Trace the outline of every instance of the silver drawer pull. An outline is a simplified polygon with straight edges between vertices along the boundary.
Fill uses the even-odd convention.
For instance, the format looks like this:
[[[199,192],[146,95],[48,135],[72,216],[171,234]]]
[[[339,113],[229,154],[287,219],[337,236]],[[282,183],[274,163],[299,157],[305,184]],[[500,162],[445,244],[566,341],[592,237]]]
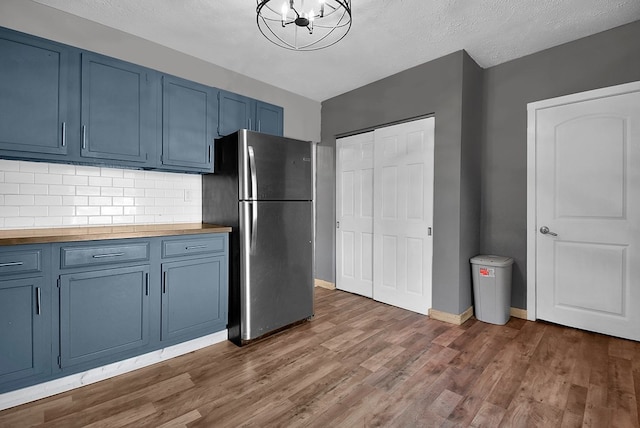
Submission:
[[[199,245],[195,246],[188,246],[184,248],[187,250],[199,249],[203,249],[207,248],[207,245]]]
[[[7,267],[16,266],[20,266],[24,264],[22,261],[18,261],[20,262],[9,262],[0,264],[0,267]]]
[[[102,258],[115,257],[122,256],[126,253],[122,253],[122,252],[120,253],[101,254],[98,254],[91,256],[94,258]]]

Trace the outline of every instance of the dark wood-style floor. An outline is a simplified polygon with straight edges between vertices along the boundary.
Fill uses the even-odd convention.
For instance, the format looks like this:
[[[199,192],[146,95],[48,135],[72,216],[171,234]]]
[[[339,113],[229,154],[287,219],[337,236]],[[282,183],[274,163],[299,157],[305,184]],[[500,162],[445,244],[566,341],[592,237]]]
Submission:
[[[382,426],[403,427],[458,426],[515,427],[639,427],[640,391],[640,343],[623,340],[544,323],[513,319],[504,327],[471,320],[458,327],[344,292],[316,289],[316,316],[312,321],[242,349],[225,342],[153,366],[43,400],[0,412],[0,427],[46,426],[51,427],[166,427],[247,427],[365,427]]]

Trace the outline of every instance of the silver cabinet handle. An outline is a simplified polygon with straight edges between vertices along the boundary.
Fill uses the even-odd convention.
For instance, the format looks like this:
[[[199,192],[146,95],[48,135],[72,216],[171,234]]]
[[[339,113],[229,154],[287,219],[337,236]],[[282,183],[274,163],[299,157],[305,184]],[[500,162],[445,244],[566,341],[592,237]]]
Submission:
[[[167,280],[167,273],[165,270],[163,273],[163,294],[166,294]]]
[[[122,253],[122,252],[120,253],[101,254],[98,254],[91,256],[94,258],[100,258],[117,257],[122,256],[126,253]]]
[[[40,287],[36,287],[36,314],[39,315],[41,314],[41,291]]]
[[[64,122],[62,122],[62,137],[61,146],[64,147],[66,146],[66,123]]]
[[[549,228],[546,226],[542,226],[540,229],[540,233],[544,235],[557,236],[558,236],[557,233],[551,232]]]
[[[189,246],[185,247],[185,250],[202,249],[206,249],[207,247],[207,245],[199,245],[195,246]]]
[[[16,262],[9,262],[0,264],[0,267],[7,267],[16,266],[20,266],[24,264],[22,261],[18,261]]]
[[[82,125],[82,149],[86,149],[86,126],[84,125]]]

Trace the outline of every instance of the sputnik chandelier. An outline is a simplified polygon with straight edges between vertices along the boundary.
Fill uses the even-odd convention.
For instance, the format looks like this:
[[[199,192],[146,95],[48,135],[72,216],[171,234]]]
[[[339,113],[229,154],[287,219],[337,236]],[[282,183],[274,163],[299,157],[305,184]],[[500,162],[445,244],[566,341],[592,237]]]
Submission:
[[[326,48],[336,43],[346,36],[351,26],[351,0],[257,0],[257,24],[259,29],[268,40],[277,45],[291,50],[304,51],[310,51]]]

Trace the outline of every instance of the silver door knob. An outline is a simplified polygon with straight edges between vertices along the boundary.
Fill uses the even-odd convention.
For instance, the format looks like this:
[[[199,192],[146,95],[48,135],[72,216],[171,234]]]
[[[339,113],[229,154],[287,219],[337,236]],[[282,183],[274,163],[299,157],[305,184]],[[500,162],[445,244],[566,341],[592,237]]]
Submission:
[[[559,236],[555,233],[550,231],[550,229],[546,226],[542,226],[540,229],[541,234],[553,236]]]

